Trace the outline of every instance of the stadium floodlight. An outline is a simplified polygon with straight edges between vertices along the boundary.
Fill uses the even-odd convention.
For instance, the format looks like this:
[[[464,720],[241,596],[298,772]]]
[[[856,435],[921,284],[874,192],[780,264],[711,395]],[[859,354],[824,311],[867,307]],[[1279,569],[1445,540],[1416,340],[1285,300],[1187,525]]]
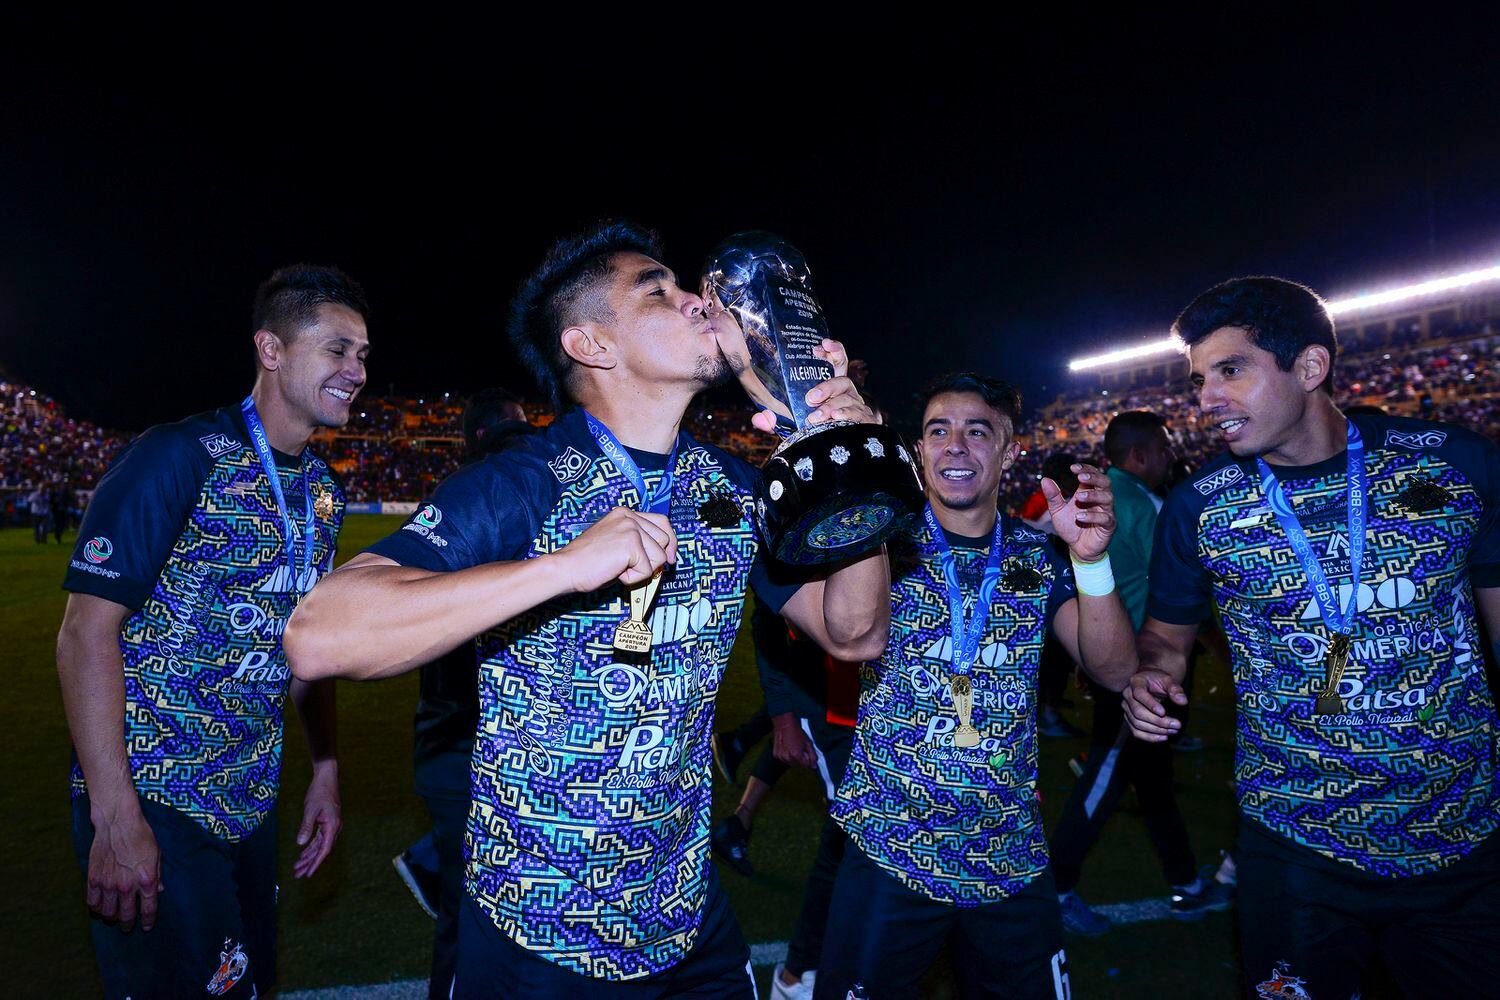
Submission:
[[[1384,305],[1389,305],[1446,291],[1450,291],[1492,281],[1500,281],[1500,265],[1498,265],[1385,290],[1328,301],[1326,305],[1330,315],[1335,316]],[[1078,372],[1177,351],[1181,346],[1177,338],[1168,336],[1131,347],[1076,359],[1068,363],[1069,372]]]
[[[1124,361],[1135,360],[1178,350],[1181,344],[1177,338],[1170,336],[1133,347],[1121,349],[1106,353],[1072,360],[1068,365],[1068,371],[1075,372],[1105,366]]]
[[[1329,301],[1326,309],[1333,316],[1377,306],[1391,304],[1441,292],[1453,290],[1500,279],[1500,265],[1377,292]]]

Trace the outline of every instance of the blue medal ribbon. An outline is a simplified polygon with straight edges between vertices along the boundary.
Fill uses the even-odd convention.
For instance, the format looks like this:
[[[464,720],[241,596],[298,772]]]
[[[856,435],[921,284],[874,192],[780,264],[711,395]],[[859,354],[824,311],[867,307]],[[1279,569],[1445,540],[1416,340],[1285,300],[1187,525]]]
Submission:
[[[938,548],[944,583],[946,587],[951,620],[952,668],[956,676],[967,676],[977,658],[982,638],[988,623],[993,595],[998,584],[1004,552],[1003,517],[997,513],[991,546],[971,618],[966,623],[955,558],[946,536],[931,507],[928,503],[924,508],[924,518]]]
[[[1348,636],[1357,611],[1366,529],[1368,482],[1362,438],[1354,422],[1347,423],[1347,456],[1348,528],[1350,554],[1351,588],[1347,606],[1341,607],[1336,591],[1330,583],[1282,487],[1270,466],[1261,458],[1257,459],[1262,489],[1278,522],[1287,536],[1312,588],[1325,626],[1336,635]]]
[[[591,414],[584,412],[590,431],[603,454],[613,463],[637,491],[641,499],[643,512],[666,515],[669,511],[675,479],[675,468],[680,436],[674,443],[655,492],[648,492],[643,475],[637,464],[609,428]]]
[[[241,403],[242,414],[261,465],[269,479],[272,491],[285,532],[288,570],[292,575],[291,591],[300,595],[303,580],[309,579],[311,574],[315,532],[314,512],[310,486],[310,476],[304,460],[301,466],[306,518],[301,557],[301,574],[298,573],[297,540],[269,440],[257,412],[252,396],[247,396]]]

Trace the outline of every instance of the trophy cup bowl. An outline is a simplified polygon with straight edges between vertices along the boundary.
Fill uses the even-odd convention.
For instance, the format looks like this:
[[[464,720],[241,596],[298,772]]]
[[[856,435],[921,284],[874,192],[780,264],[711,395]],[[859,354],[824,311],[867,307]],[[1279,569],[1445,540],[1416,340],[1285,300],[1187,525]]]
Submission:
[[[819,565],[863,555],[905,529],[920,511],[925,498],[914,462],[899,435],[889,426],[839,421],[808,425],[807,390],[833,376],[832,366],[812,353],[829,333],[802,253],[774,234],[751,231],[732,235],[714,250],[704,268],[701,285],[721,352],[754,403],[774,413],[784,440],[766,464],[755,510],[760,533],[775,558],[790,565]]]

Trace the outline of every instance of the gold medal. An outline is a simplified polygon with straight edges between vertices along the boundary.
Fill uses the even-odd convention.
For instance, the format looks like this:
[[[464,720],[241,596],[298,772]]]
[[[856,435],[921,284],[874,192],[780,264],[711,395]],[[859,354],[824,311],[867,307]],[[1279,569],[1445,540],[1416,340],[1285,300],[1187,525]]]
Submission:
[[[332,518],[334,510],[334,499],[332,493],[323,484],[319,483],[313,487],[316,497],[313,504],[314,513],[318,518],[327,520]]]
[[[950,683],[950,688],[958,721],[958,725],[954,732],[954,746],[965,749],[978,746],[981,741],[980,733],[972,726],[972,712],[973,704],[971,679],[966,674],[952,676]]]
[[[1342,674],[1347,664],[1350,641],[1349,636],[1344,634],[1335,634],[1330,643],[1325,661],[1326,676],[1324,686],[1315,699],[1315,715],[1337,715],[1345,712],[1345,706],[1338,692]]]
[[[649,652],[652,645],[652,632],[646,618],[661,581],[662,573],[659,569],[651,578],[629,588],[630,616],[616,628],[613,639],[613,646],[621,651],[640,654]]]

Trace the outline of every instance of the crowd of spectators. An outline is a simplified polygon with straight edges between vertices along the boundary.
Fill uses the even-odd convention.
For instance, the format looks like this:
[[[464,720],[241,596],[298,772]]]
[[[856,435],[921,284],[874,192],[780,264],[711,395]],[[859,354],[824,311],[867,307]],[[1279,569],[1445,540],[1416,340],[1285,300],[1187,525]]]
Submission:
[[[0,483],[0,509],[5,523],[29,522],[31,499],[39,490],[67,505],[69,521],[76,520],[76,513],[117,450],[130,439],[128,435],[103,429],[89,422],[67,418],[55,400],[26,385],[0,379]]]
[[[1341,405],[1376,405],[1390,413],[1458,423],[1500,440],[1500,335],[1487,329],[1466,331],[1464,338],[1408,346],[1406,350],[1376,350],[1339,356],[1335,391]],[[1002,488],[1002,508],[1017,510],[1038,487],[1042,460],[1060,450],[1092,464],[1103,465],[1102,438],[1110,419],[1119,412],[1143,408],[1166,417],[1178,456],[1191,469],[1202,465],[1223,450],[1218,432],[1201,421],[1196,399],[1185,384],[1112,393],[1097,388],[1076,390],[1049,403],[1024,422],[1016,437],[1024,450]]]
[[[1460,423],[1500,441],[1500,336],[1487,327],[1436,343],[1419,341],[1340,356],[1337,385],[1340,402],[1379,405],[1389,411]],[[343,476],[349,498],[355,501],[417,501],[462,463],[462,400],[444,395],[440,398],[361,396],[348,427],[316,436],[315,446]],[[1219,435],[1200,420],[1195,400],[1184,384],[1112,393],[1096,388],[1074,390],[1035,410],[1016,435],[1023,452],[1003,486],[1002,506],[1015,511],[1037,488],[1042,461],[1054,452],[1067,452],[1084,461],[1102,465],[1102,436],[1111,416],[1126,409],[1148,409],[1166,416],[1180,457],[1195,468],[1220,451]],[[11,522],[26,518],[26,497],[38,488],[64,488],[70,496],[85,497],[127,436],[66,417],[56,402],[28,386],[0,381],[4,411],[0,431],[0,485]],[[710,401],[696,402],[684,419],[687,431],[759,466],[776,442],[751,427],[749,406]],[[531,422],[544,426],[554,416],[545,405],[527,404]]]

